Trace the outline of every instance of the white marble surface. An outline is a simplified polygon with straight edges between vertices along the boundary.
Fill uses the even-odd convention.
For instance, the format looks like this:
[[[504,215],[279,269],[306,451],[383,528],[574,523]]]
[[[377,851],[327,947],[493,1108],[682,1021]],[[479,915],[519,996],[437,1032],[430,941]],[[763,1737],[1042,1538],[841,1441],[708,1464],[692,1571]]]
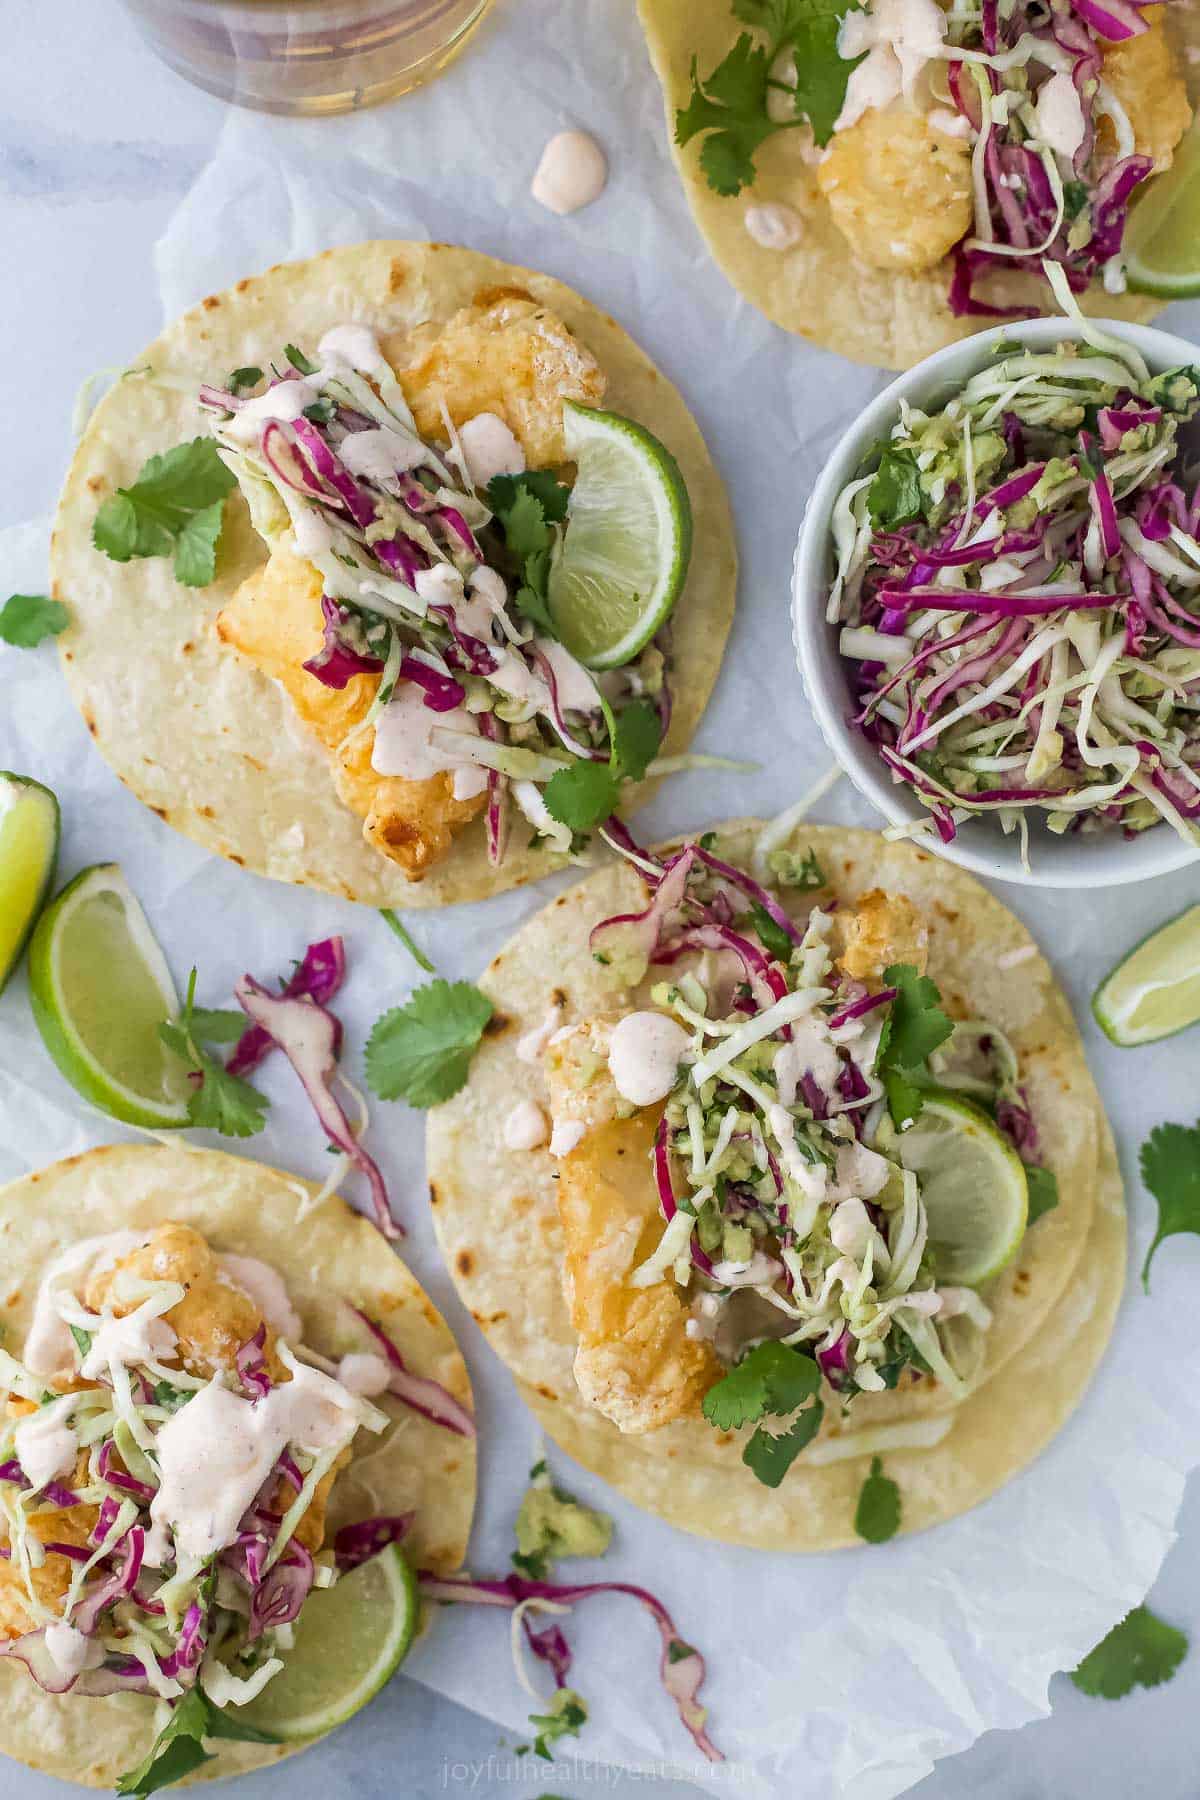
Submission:
[[[7,427],[0,449],[0,526],[45,514],[50,508],[68,451],[70,412],[78,385],[94,368],[123,361],[160,323],[153,245],[208,157],[226,115],[219,103],[185,85],[149,57],[118,10],[100,0],[63,0],[51,9],[17,2],[0,77],[0,222],[6,254],[0,295]],[[1103,1800],[1153,1794],[1167,1800],[1195,1793],[1200,1648],[1171,1686],[1112,1706],[1086,1701],[1062,1678],[1053,1687],[1054,1716],[1017,1733],[991,1734],[964,1755],[944,1763],[915,1791],[927,1800],[967,1794],[1017,1800],[1088,1796]],[[283,1773],[246,1783],[246,1800],[280,1800],[286,1783],[308,1795],[395,1794],[426,1800],[442,1792],[586,1795],[598,1788],[633,1785],[633,1778],[582,1763],[532,1769],[503,1745],[496,1728],[400,1677],[357,1725]],[[1154,1601],[1169,1618],[1200,1632],[1200,1500],[1194,1490],[1181,1518],[1181,1539],[1155,1589]],[[11,1770],[7,1787],[21,1800],[49,1795],[59,1784]],[[1176,1279],[1169,1298],[1186,1306],[1186,1284]],[[692,1791],[658,1781],[662,1799]],[[586,119],[586,96],[575,87],[572,102]],[[469,55],[488,55],[486,34]]]

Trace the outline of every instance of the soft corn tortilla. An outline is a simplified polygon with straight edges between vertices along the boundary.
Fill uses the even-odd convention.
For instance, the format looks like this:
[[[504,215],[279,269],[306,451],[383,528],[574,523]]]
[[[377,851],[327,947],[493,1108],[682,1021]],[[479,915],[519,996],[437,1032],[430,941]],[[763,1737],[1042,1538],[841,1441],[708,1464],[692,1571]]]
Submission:
[[[699,166],[699,139],[682,148],[674,143],[676,111],[689,101],[692,58],[704,76],[729,52],[744,27],[735,17],[729,0],[638,0],[651,58],[663,90],[668,136],[694,219],[718,264],[737,290],[778,326],[861,363],[895,369],[907,368],[949,343],[987,328],[986,316],[954,318],[946,301],[951,278],[948,259],[923,272],[910,274],[873,269],[856,260],[817,187],[815,169],[801,155],[800,132],[778,132],[756,152],[754,187],[731,199],[711,190]],[[795,246],[783,252],[761,248],[744,227],[746,206],[784,203],[802,215],[804,234]],[[1180,68],[1195,102],[1200,74],[1187,52],[1200,48],[1200,7],[1192,0],[1173,0],[1166,8],[1168,30],[1180,54]],[[1095,284],[1081,302],[1085,313],[1146,323],[1167,303],[1161,299],[1131,294],[1112,296]],[[1032,277],[989,275],[985,291],[1000,304],[1030,304],[1052,312],[1049,289]]]
[[[533,917],[492,963],[481,984],[496,1006],[498,1028],[485,1038],[464,1091],[429,1116],[428,1149],[433,1217],[444,1255],[474,1318],[520,1382],[550,1407],[603,1428],[604,1421],[582,1408],[572,1373],[576,1342],[562,1288],[562,1239],[555,1196],[556,1165],[545,1148],[515,1153],[503,1141],[504,1121],[517,1100],[547,1101],[543,1071],[516,1056],[518,1037],[541,1023],[552,1000],[561,1003],[563,1022],[647,1003],[649,987],[614,994],[588,949],[588,932],[600,919],[644,905],[644,890],[628,864],[615,864],[594,875]],[[1096,1217],[1107,1126],[1066,1001],[1047,963],[1018,919],[971,876],[908,844],[887,842],[872,832],[800,824],[791,847],[815,851],[838,899],[846,904],[874,887],[909,895],[929,926],[929,969],[952,1016],[988,1018],[1013,1040],[1041,1139],[1039,1156],[1059,1178],[1059,1205],[1028,1231],[1016,1258],[985,1295],[994,1316],[975,1390],[985,1388],[1065,1308],[1074,1312],[1076,1285],[1093,1280],[1089,1246]],[[624,1443],[657,1467],[668,1456],[728,1480],[744,1477],[739,1436],[722,1437],[694,1417]],[[926,1380],[899,1392],[855,1398],[853,1430],[932,1418],[953,1409],[950,1398]],[[746,865],[759,827],[752,820],[719,828],[718,854]],[[843,1537],[847,1521],[839,1519],[835,1536],[766,1535],[774,1547],[823,1547]],[[718,1527],[717,1535],[747,1542],[752,1509]],[[631,1170],[631,1179],[653,1207],[649,1167]],[[1013,1471],[998,1451],[991,1486]],[[802,1458],[780,1492],[791,1493]],[[837,1430],[830,1408],[823,1439]],[[1101,1244],[1107,1277],[1108,1237]]]
[[[331,1355],[364,1345],[363,1327],[346,1312],[347,1302],[359,1306],[383,1325],[412,1369],[439,1382],[469,1408],[472,1396],[466,1367],[447,1325],[403,1263],[382,1245],[373,1227],[335,1196],[309,1212],[317,1185],[218,1151],[114,1144],[54,1164],[0,1189],[0,1311],[7,1347],[20,1354],[42,1272],[51,1258],[82,1238],[124,1228],[153,1227],[169,1219],[195,1227],[215,1248],[255,1257],[278,1267],[303,1321],[305,1341]],[[463,1562],[475,1499],[475,1442],[440,1428],[407,1407],[391,1407],[396,1422],[383,1439],[356,1444],[356,1460],[340,1475],[331,1493],[329,1530],[376,1513],[417,1513],[405,1548],[419,1566],[450,1572]],[[93,1699],[47,1694],[17,1662],[0,1659],[0,1750],[36,1769],[87,1786],[106,1788],[146,1756],[160,1723],[156,1701],[136,1694]],[[277,1761],[301,1746],[220,1742],[216,1760],[203,1766],[202,1777],[224,1777]]]
[[[554,279],[451,245],[379,241],[332,250],[307,262],[278,266],[203,301],[142,353],[95,411],[68,474],[52,539],[53,590],[70,608],[73,623],[58,641],[68,682],[97,746],[122,780],[167,823],[227,858],[260,873],[377,906],[424,907],[482,898],[563,866],[549,851],[527,848],[518,830],[499,869],[488,864],[482,818],[459,836],[446,859],[418,883],[362,839],[362,821],[337,799],[328,760],[274,683],[217,640],[215,618],[266,555],[239,493],[229,499],[215,583],[201,590],[179,585],[168,557],[116,564],[92,547],[91,528],[101,501],[135,480],[146,458],[208,431],[195,389],[239,366],[268,366],[288,341],[312,348],[331,326],[353,320],[383,335],[450,318],[482,295],[515,289],[548,306],[591,351],[609,378],[604,406],[646,424],[675,455],[689,490],[695,525],[691,571],[671,622],[674,710],[663,753],[686,749],[715,682],[732,616],[737,572],[732,521],[723,485],[682,397],[614,320]]]

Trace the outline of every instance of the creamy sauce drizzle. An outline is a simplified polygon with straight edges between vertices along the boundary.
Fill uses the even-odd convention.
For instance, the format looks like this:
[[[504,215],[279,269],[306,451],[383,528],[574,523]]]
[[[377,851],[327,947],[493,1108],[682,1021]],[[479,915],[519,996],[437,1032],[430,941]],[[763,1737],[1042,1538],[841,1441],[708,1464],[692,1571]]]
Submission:
[[[518,1151],[528,1151],[546,1142],[550,1134],[546,1117],[541,1107],[531,1100],[525,1099],[516,1103],[505,1119],[502,1136],[506,1148]]]
[[[690,1042],[688,1033],[669,1015],[652,1011],[637,1011],[622,1018],[613,1030],[609,1047],[609,1069],[615,1086],[623,1098],[638,1106],[648,1105],[666,1097],[674,1086],[679,1065]]]
[[[556,134],[546,145],[531,184],[531,194],[537,202],[558,215],[565,216],[590,204],[600,196],[607,183],[607,160],[598,143],[585,132],[572,130]]]

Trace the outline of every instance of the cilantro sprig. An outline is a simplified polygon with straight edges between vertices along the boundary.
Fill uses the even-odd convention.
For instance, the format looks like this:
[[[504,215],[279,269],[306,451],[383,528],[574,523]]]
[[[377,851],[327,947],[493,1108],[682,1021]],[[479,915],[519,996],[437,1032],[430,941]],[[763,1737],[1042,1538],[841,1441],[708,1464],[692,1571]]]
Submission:
[[[872,523],[880,529],[891,530],[914,522],[925,515],[925,498],[920,479],[920,469],[914,452],[906,448],[889,446],[883,452],[867,494],[867,506]]]
[[[892,1120],[898,1129],[903,1129],[919,1117],[923,1104],[922,1083],[928,1058],[954,1031],[953,1023],[940,1007],[941,995],[935,983],[910,964],[893,964],[884,973],[884,984],[897,990],[881,1032],[875,1068],[885,1088]]]
[[[875,1456],[861,1488],[855,1512],[854,1527],[857,1535],[866,1542],[876,1544],[885,1542],[895,1535],[901,1520],[901,1502],[898,1484],[883,1473],[882,1458]]]
[[[200,437],[146,460],[134,485],[119,490],[102,504],[93,523],[93,544],[111,559],[123,563],[133,559],[173,555],[176,578],[186,586],[205,586],[213,582],[225,500],[236,483],[211,438]]]
[[[817,144],[827,144],[843,105],[849,76],[859,59],[842,59],[837,48],[841,22],[855,0],[733,0],[733,16],[753,29],[740,35],[728,55],[702,80],[692,59],[690,101],[676,113],[676,141],[681,147],[705,133],[699,162],[710,187],[721,196],[734,196],[755,180],[755,155],[765,141],[780,132],[802,124],[810,125]],[[774,92],[791,105],[792,116],[773,120],[768,111],[768,99]],[[795,81],[782,81],[773,73],[778,57],[787,52]]]
[[[1145,1605],[1133,1609],[1083,1660],[1069,1678],[1085,1695],[1113,1700],[1127,1696],[1135,1686],[1154,1687],[1172,1679],[1188,1652],[1189,1642],[1187,1635],[1159,1618]]]
[[[196,1685],[179,1701],[142,1762],[119,1778],[115,1788],[118,1796],[135,1796],[139,1800],[160,1789],[173,1785],[213,1758],[203,1747],[203,1739],[228,1739],[270,1744],[280,1741],[272,1734],[259,1730],[238,1718],[232,1711],[223,1711],[213,1706],[200,1686]]]
[[[616,809],[622,780],[641,781],[657,753],[661,739],[661,722],[657,710],[646,700],[635,700],[615,714],[606,709],[610,733],[610,757],[607,763],[578,760],[551,776],[542,793],[551,815],[578,836],[589,833]]]
[[[1189,1127],[1175,1123],[1163,1123],[1154,1128],[1141,1148],[1140,1159],[1142,1179],[1158,1204],[1158,1225],[1142,1269],[1143,1288],[1148,1292],[1151,1263],[1160,1244],[1170,1236],[1186,1233],[1200,1234],[1200,1125]]]
[[[494,1010],[491,1000],[470,982],[439,979],[417,988],[405,1004],[388,1010],[377,1021],[366,1046],[365,1066],[368,1085],[381,1099],[405,1099],[413,1107],[425,1109],[448,1100],[465,1085],[471,1061]]]
[[[488,484],[488,499],[520,579],[513,600],[517,611],[529,619],[541,630],[553,634],[547,596],[552,552],[555,540],[554,527],[565,522],[571,492],[548,470],[535,470],[516,475],[497,475]]]
[[[48,637],[59,635],[66,627],[70,618],[68,610],[62,603],[47,596],[13,594],[0,609],[0,640],[18,648],[34,648]]]
[[[756,1346],[705,1394],[702,1406],[704,1416],[717,1430],[730,1431],[765,1418],[797,1415],[789,1431],[772,1431],[760,1422],[743,1450],[743,1462],[766,1487],[778,1487],[795,1459],[819,1431],[824,1404],[817,1398],[821,1374],[814,1359],[793,1348],[774,1341]]]
[[[242,1138],[251,1136],[263,1129],[268,1102],[265,1096],[249,1082],[230,1073],[220,1059],[201,1047],[203,1043],[235,1041],[248,1024],[244,1014],[195,1008],[194,1001],[197,972],[191,969],[184,1006],[178,1020],[160,1022],[159,1035],[166,1047],[185,1062],[195,1079],[187,1107],[189,1123],[198,1128],[214,1130],[223,1135]]]

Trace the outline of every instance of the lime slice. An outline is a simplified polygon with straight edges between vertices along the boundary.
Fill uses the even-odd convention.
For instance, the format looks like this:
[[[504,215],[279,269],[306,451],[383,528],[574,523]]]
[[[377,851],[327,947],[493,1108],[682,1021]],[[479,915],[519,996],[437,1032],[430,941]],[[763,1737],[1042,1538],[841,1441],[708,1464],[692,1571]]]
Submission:
[[[981,1110],[956,1095],[936,1090],[927,1093],[917,1122],[897,1137],[893,1149],[904,1167],[918,1176],[928,1217],[928,1241],[938,1283],[975,1287],[999,1273],[1014,1257],[1026,1229],[1028,1200],[1026,1175],[1017,1153]]]
[[[1200,1021],[1200,905],[1194,905],[1141,941],[1113,970],[1097,990],[1092,1003],[1095,1018],[1111,1041],[1122,1047],[1131,1047],[1168,1037]]]
[[[1200,295],[1200,120],[1196,121],[1180,145],[1169,171],[1153,179],[1130,212],[1123,249],[1128,285],[1132,290],[1168,298]]]
[[[16,966],[51,885],[59,845],[60,819],[58,800],[50,790],[28,778],[0,771],[0,994]]]
[[[285,1667],[238,1716],[286,1741],[314,1738],[345,1721],[367,1704],[393,1675],[413,1641],[420,1609],[415,1576],[398,1546],[391,1546],[338,1580],[332,1588],[311,1591],[298,1617],[294,1647],[286,1653]]]
[[[124,1122],[152,1129],[184,1125],[190,1088],[185,1067],[160,1041],[158,1023],[178,1015],[179,1005],[167,964],[143,911],[116,864],[88,867],[66,886],[40,916],[29,947],[31,1008],[47,1048],[66,1079],[89,1101]]]
[[[565,444],[578,470],[568,509],[567,528],[548,581],[548,604],[554,628],[567,649],[589,668],[619,667],[638,653],[665,621],[678,598],[686,576],[692,542],[692,516],[687,490],[674,457],[649,431],[624,417],[567,402],[564,406]]]

